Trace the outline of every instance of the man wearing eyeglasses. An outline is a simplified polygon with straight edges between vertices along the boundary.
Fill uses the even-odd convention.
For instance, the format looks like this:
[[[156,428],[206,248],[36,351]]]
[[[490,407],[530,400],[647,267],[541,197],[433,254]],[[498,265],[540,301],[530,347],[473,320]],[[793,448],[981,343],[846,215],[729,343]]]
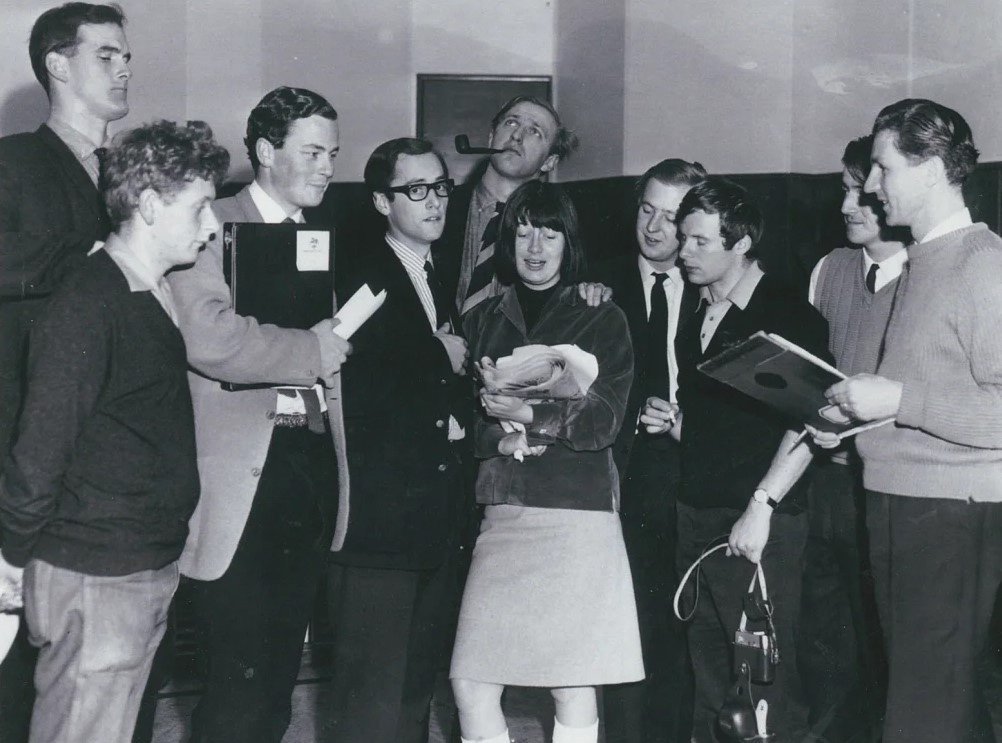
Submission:
[[[464,516],[472,507],[462,477],[465,437],[464,420],[472,406],[465,377],[467,350],[465,341],[454,332],[457,320],[453,298],[438,282],[438,256],[430,247],[441,236],[452,183],[442,159],[427,141],[404,137],[383,143],[370,156],[363,174],[377,211],[387,219],[385,239],[346,252],[336,278],[338,296],[349,297],[362,285],[388,292],[384,305],[353,336],[352,362],[341,369],[349,480],[346,529],[330,556],[328,593],[334,634],[332,738],[342,743],[422,743],[427,740],[428,717],[435,676],[451,639],[456,583],[454,570]]]

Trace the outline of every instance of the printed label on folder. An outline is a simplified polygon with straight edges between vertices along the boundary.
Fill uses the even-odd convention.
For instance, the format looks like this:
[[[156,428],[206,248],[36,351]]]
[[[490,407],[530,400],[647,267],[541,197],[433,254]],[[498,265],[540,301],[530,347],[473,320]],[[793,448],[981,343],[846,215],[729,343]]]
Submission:
[[[328,271],[330,264],[329,258],[330,242],[330,233],[325,231],[298,231],[297,236],[297,270],[302,271]]]

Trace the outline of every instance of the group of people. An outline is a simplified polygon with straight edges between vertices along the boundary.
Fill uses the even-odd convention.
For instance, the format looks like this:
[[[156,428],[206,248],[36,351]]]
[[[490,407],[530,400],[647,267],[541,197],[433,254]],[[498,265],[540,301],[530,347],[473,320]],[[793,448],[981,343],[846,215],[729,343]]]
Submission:
[[[338,240],[334,296],[343,301],[363,285],[387,290],[384,305],[347,342],[332,316],[305,330],[265,324],[235,311],[223,266],[222,223],[314,223],[341,145],[337,111],[313,90],[282,86],[267,93],[248,115],[245,142],[254,180],[231,198],[215,199],[231,160],[204,122],[144,124],[106,141],[108,124],[128,113],[129,49],[120,8],[72,1],[39,16],[28,49],[52,111],[38,131],[0,138],[0,540],[0,579],[23,588],[23,629],[0,667],[0,739],[14,743],[149,741],[156,684],[149,675],[181,574],[189,580],[206,663],[205,688],[192,719],[192,741],[279,742],[286,730],[307,627],[324,580],[334,640],[332,696],[323,724],[337,742],[426,741],[435,677],[448,667],[463,741],[509,743],[501,693],[511,684],[552,690],[554,743],[595,743],[601,710],[607,741],[801,740],[994,741],[976,669],[1002,570],[1002,352],[994,327],[1002,313],[1002,240],[973,222],[960,190],[978,159],[969,127],[957,112],[928,100],[906,99],[881,110],[869,134],[849,143],[841,160],[847,245],[823,257],[800,292],[777,281],[757,259],[764,220],[752,193],[696,163],[672,157],[652,166],[637,182],[635,249],[588,267],[573,201],[545,176],[579,144],[550,103],[523,95],[506,103],[489,124],[491,155],[472,181],[456,187],[441,156],[428,141],[404,136],[378,145],[365,164],[364,182],[387,229],[379,240]],[[829,402],[858,423],[894,419],[848,440],[802,426],[698,372],[697,366],[763,329],[837,365],[847,378],[826,391]],[[525,346],[573,344],[597,362],[597,376],[582,394],[530,400],[485,386],[476,369]],[[747,628],[768,639],[774,679],[764,684],[733,662],[735,634]],[[683,623],[671,607],[680,574],[701,558],[697,592],[682,591]],[[743,730],[743,709],[766,700],[765,729]]]

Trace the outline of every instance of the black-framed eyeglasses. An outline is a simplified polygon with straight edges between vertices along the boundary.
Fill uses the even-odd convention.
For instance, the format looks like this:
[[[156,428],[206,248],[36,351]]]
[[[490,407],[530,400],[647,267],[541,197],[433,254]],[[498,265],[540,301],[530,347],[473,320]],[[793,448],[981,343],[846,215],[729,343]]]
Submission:
[[[444,179],[431,183],[417,183],[394,187],[388,187],[382,190],[388,193],[401,193],[407,196],[408,199],[415,202],[419,202],[426,199],[430,190],[434,190],[435,194],[441,198],[447,198],[451,193],[455,185],[453,179]]]

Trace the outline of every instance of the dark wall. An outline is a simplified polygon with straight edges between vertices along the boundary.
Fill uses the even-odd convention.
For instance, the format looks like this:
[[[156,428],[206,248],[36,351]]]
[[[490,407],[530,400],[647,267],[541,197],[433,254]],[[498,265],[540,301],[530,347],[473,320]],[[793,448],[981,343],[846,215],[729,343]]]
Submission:
[[[834,248],[844,244],[844,229],[839,210],[842,198],[840,174],[773,174],[741,174],[728,176],[745,187],[757,198],[766,218],[766,228],[762,241],[762,260],[768,271],[805,293],[810,272],[818,259]],[[577,207],[583,237],[590,262],[623,252],[636,250],[633,235],[636,206],[633,193],[636,175],[567,182],[563,184]],[[385,224],[372,205],[370,196],[363,184],[339,182],[331,185],[314,216],[335,226],[338,251],[350,250],[380,236]],[[975,221],[982,221],[998,233],[1002,225],[1002,162],[982,163],[965,186],[965,196]],[[243,184],[226,184],[219,194],[233,194]]]

